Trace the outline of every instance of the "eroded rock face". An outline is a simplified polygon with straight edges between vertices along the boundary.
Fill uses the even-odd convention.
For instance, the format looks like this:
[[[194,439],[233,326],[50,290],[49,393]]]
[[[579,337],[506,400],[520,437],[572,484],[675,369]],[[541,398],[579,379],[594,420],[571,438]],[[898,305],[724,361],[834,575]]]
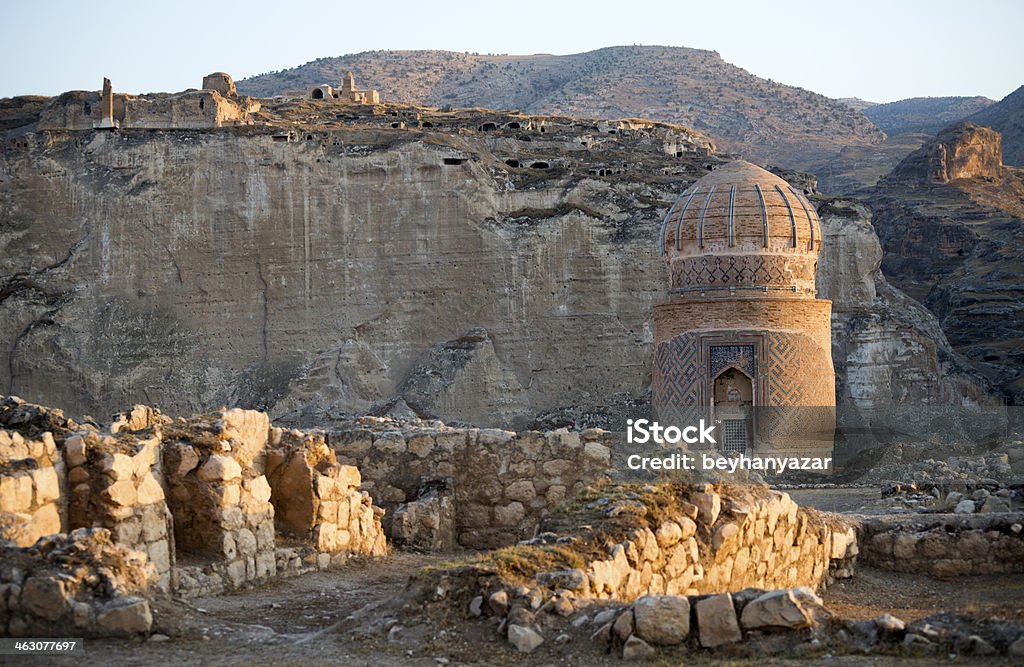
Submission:
[[[1001,135],[993,130],[968,121],[957,124],[940,132],[933,141],[927,143],[903,161],[885,180],[896,181],[906,185],[925,185],[929,183],[947,183],[960,179],[983,178],[998,178],[1002,172],[1002,158]]]
[[[311,425],[393,404],[476,425],[523,428],[536,415],[571,406],[624,406],[607,412],[617,421],[644,411],[652,352],[651,306],[664,297],[666,279],[656,246],[659,222],[681,187],[721,160],[693,147],[667,154],[657,128],[602,136],[549,123],[545,134],[536,128],[499,137],[338,128],[282,142],[262,130],[36,134],[22,147],[5,146],[0,166],[0,274],[8,286],[0,303],[0,345],[11,362],[0,366],[0,385],[32,400],[62,405],[73,414],[108,414],[145,397],[168,413],[187,414],[223,405],[268,409],[273,417]],[[870,319],[885,311],[886,294],[871,296],[870,262],[839,251],[847,266],[823,261],[816,281],[827,294],[841,293]],[[585,159],[606,161],[625,146],[641,157],[635,169],[607,178]],[[907,322],[910,338],[930,335],[921,322]],[[923,363],[936,365],[934,350],[922,345]],[[835,357],[836,375],[843,376],[847,357]]]
[[[1024,402],[1024,352],[1017,343],[1024,334],[1024,293],[1017,268],[1023,259],[1020,232],[1024,214],[1024,171],[1009,167],[999,167],[999,135],[985,128],[966,124],[942,133],[934,142],[909,157],[868,192],[867,198],[884,252],[882,269],[890,282],[933,312],[952,346],[1012,404]]]
[[[868,423],[879,434],[897,429],[904,434],[920,436],[934,429],[936,414],[923,411],[923,405],[954,406],[987,402],[990,389],[987,382],[951,347],[936,319],[926,308],[889,284],[880,270],[883,252],[871,221],[871,212],[865,205],[850,199],[831,199],[818,205],[825,240],[819,264],[819,297],[833,300],[832,339],[837,387],[839,429],[867,429]]]
[[[459,337],[432,347],[417,358],[409,372],[396,389],[395,394],[421,418],[435,418],[445,421],[463,421],[476,424],[513,424],[522,420],[529,410],[524,391],[515,374],[503,364],[496,354],[493,342],[485,329],[475,328]]]
[[[46,134],[27,153],[5,153],[0,164],[4,232],[0,236],[0,275],[12,282],[0,306],[0,348],[12,353],[0,372],[0,384],[29,399],[64,406],[69,412],[104,415],[145,397],[169,414],[188,414],[224,404],[273,409],[272,414],[360,414],[392,396],[422,352],[480,326],[487,329],[497,363],[482,363],[479,376],[448,398],[464,399],[482,386],[495,389],[497,396],[475,397],[481,410],[521,387],[526,414],[621,392],[643,393],[650,369],[649,306],[663,293],[662,269],[654,246],[661,210],[679,187],[655,165],[678,166],[678,160],[655,147],[650,167],[618,183],[539,167],[528,175],[533,185],[516,185],[503,158],[528,144],[509,138],[497,144],[442,135],[440,144],[416,140],[416,133],[335,131],[314,141],[275,142],[271,136],[225,132],[212,133]],[[575,139],[551,143],[551,154],[583,149]],[[481,161],[452,157],[451,143]],[[483,424],[505,424],[504,408]]]

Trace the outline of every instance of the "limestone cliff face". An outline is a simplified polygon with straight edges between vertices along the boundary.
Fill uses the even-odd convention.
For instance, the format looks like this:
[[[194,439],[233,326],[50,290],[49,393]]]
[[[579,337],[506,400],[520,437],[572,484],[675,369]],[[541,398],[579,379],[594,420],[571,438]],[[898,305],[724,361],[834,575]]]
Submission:
[[[919,404],[958,404],[963,400],[984,401],[983,382],[972,374],[966,361],[955,354],[934,318],[923,306],[888,284],[881,271],[882,249],[871,222],[870,209],[854,200],[835,199],[826,201],[819,207],[825,239],[819,269],[823,279],[819,295],[833,301],[833,349],[836,360],[844,369],[843,377],[837,380],[843,392],[839,402],[865,408],[878,408],[900,403]]]
[[[969,122],[963,122],[945,129],[932,140],[903,160],[884,180],[897,182],[906,186],[926,186],[931,183],[946,183],[962,179],[985,178],[1000,178],[1002,171],[1001,135],[992,129]]]
[[[508,167],[504,157],[525,145],[521,139],[360,128],[313,133],[286,141],[255,128],[211,131],[36,132],[5,145],[0,162],[0,384],[7,392],[101,418],[124,406],[143,401],[176,415],[225,405],[271,409],[272,415],[315,420],[371,410],[398,396],[432,396],[447,416],[487,425],[519,425],[540,413],[570,406],[599,406],[643,396],[650,384],[652,305],[663,298],[667,276],[656,246],[659,224],[672,199],[717,159],[705,156],[683,163],[646,137],[625,161],[619,144],[593,154],[574,140],[546,137],[552,160],[535,170]],[[860,215],[835,214],[817,282],[837,304],[835,367],[843,396],[872,401],[940,395],[955,401],[972,391],[944,378],[942,335],[926,312],[909,308],[878,276],[877,240]],[[431,369],[429,351],[478,327],[487,335],[450,369]],[[588,177],[587,160],[616,167],[614,177]],[[559,167],[557,160],[577,160],[582,168]]]
[[[818,205],[824,239],[819,265],[819,297],[833,300],[832,337],[836,373],[839,426],[847,433],[926,432],[935,421],[935,410],[944,411],[946,406],[986,404],[989,400],[987,382],[952,348],[933,315],[920,304],[890,285],[880,270],[883,254],[867,207],[852,199],[831,199]]]
[[[0,383],[14,393],[101,417],[120,406],[147,400],[175,414],[225,404],[292,410],[312,404],[324,410],[358,412],[391,395],[421,351],[482,325],[490,334],[495,354],[523,387],[529,411],[622,391],[641,392],[648,383],[651,304],[664,288],[654,240],[667,190],[636,180],[610,181],[557,175],[516,190],[505,172],[469,159],[444,161],[453,151],[396,133],[351,133],[314,141],[275,142],[268,134],[171,132],[88,133],[31,135],[31,145],[7,149],[0,164],[2,223],[0,341],[7,363],[0,365]],[[491,155],[483,141],[459,144],[465,153]]]

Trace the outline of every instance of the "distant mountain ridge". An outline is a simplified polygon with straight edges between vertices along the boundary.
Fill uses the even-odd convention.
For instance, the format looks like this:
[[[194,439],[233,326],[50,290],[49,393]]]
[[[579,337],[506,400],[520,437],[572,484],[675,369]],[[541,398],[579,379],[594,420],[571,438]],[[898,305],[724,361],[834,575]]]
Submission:
[[[486,55],[437,51],[375,51],[316,60],[291,69],[260,75],[237,82],[239,93],[262,96],[304,92],[308,87],[323,83],[338,85],[346,71],[354,71],[358,86],[379,89],[383,100],[441,106],[474,106],[583,117],[638,117],[683,124],[710,136],[721,148],[760,162],[805,169],[824,160],[846,146],[876,145],[884,136],[861,112],[817,93],[763,79],[724,61],[717,52],[678,47],[646,46],[618,46],[574,55]]]
[[[1003,159],[1005,164],[1020,166],[1024,166],[1024,86],[1021,86],[1002,100],[970,116],[969,120],[981,125],[989,127],[1001,133],[1002,137]]]
[[[995,101],[982,96],[973,97],[924,97],[910,98],[888,103],[872,105],[863,110],[864,114],[880,129],[888,134],[921,133],[933,134],[992,105]]]

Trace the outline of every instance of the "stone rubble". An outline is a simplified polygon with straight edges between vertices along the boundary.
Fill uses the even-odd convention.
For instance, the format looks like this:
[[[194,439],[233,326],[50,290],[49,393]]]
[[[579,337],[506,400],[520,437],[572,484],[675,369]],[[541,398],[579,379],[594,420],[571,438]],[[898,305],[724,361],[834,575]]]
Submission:
[[[144,553],[113,543],[110,531],[102,528],[80,528],[69,533],[42,537],[31,548],[0,544],[0,636],[20,637],[83,636],[128,636],[149,632],[153,620],[148,598],[159,577],[157,570]]]

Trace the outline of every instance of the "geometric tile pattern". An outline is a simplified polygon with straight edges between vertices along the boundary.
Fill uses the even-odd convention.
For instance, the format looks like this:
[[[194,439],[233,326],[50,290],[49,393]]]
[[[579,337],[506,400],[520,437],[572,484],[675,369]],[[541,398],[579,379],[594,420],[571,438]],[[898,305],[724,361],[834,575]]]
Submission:
[[[797,256],[767,255],[704,255],[679,259],[672,262],[670,283],[671,287],[746,285],[752,286],[787,287],[797,282],[812,282],[815,277],[814,258]]]
[[[821,369],[830,362],[829,351],[822,350],[808,335],[778,331],[729,331],[685,332],[659,344],[656,349],[652,371],[653,403],[659,419],[667,423],[691,420],[693,416],[710,405],[710,388],[715,377],[728,366],[735,366],[752,378],[754,387],[753,405],[766,408],[785,407],[789,410],[761,410],[767,419],[755,430],[771,439],[799,431],[793,429],[814,429],[831,413],[812,407],[834,405],[834,375]]]
[[[756,371],[754,366],[755,354],[753,345],[709,345],[708,378],[716,378],[724,370],[729,367],[735,367],[742,371],[750,378],[756,378]]]

